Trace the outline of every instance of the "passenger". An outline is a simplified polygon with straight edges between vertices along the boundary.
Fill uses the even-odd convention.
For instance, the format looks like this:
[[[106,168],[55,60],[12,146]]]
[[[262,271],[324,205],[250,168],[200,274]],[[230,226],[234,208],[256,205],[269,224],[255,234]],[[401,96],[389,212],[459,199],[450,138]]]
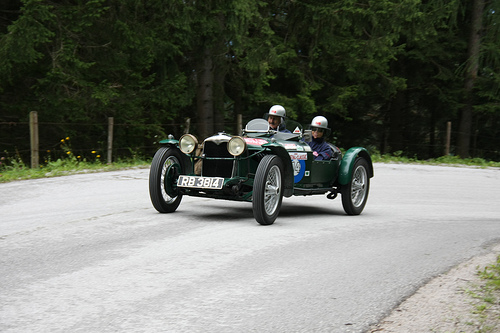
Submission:
[[[322,116],[315,116],[310,124],[310,128],[312,132],[312,141],[308,143],[312,150],[316,160],[329,160],[332,156],[332,150],[329,144],[325,141],[325,137],[329,135],[330,131],[328,127],[328,122],[326,118]]]
[[[287,129],[286,128],[285,121],[286,115],[286,111],[284,107],[280,105],[275,105],[270,108],[268,113],[264,114],[264,118],[268,121],[269,125],[273,130],[281,132],[290,133],[292,133]]]

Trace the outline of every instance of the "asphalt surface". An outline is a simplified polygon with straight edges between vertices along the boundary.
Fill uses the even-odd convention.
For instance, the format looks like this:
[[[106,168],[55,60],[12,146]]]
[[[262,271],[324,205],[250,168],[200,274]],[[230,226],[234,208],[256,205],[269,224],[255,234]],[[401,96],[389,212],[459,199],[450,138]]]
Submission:
[[[142,169],[13,182],[0,185],[0,332],[364,332],[432,278],[473,257],[488,252],[491,247],[500,242],[500,170],[414,165],[376,164],[367,206],[361,216],[345,216],[339,197],[332,201],[323,196],[285,198],[280,215],[273,226],[260,226],[253,220],[251,203],[185,197],[175,214],[158,214],[151,205],[148,190],[148,169]]]

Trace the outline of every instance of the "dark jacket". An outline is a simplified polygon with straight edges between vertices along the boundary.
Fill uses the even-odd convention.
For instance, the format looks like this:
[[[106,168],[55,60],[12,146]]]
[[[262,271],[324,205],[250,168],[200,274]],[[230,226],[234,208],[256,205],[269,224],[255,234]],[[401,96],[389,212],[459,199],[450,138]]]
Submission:
[[[332,151],[328,143],[322,138],[315,139],[313,138],[311,142],[308,142],[308,143],[313,151],[317,153],[317,156],[315,153],[315,160],[327,160],[331,158],[332,156]]]

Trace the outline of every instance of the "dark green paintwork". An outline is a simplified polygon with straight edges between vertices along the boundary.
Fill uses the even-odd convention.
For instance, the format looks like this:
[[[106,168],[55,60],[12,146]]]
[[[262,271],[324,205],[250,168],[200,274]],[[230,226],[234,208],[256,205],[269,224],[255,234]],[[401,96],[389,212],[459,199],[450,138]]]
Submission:
[[[158,142],[161,144],[164,145],[178,145],[179,141],[174,139],[165,139]]]
[[[361,147],[353,147],[348,150],[345,154],[342,160],[339,171],[339,178],[338,180],[341,185],[347,185],[351,180],[355,161],[358,156],[365,158],[367,160],[369,167],[369,177],[373,177],[374,173],[373,172],[372,160],[368,152],[365,148]]]

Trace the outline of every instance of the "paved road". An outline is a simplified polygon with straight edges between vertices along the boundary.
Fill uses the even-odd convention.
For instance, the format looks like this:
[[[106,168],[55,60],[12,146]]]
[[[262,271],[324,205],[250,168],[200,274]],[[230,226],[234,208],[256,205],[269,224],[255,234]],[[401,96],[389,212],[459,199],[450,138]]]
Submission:
[[[259,226],[252,217],[251,204],[186,197],[174,214],[159,214],[151,206],[148,191],[148,170],[144,169],[15,182],[0,185],[0,332],[364,332],[430,279],[473,256],[487,252],[490,247],[500,242],[500,170],[408,165],[376,164],[370,197],[362,216],[345,216],[339,198],[331,201],[322,196],[285,198],[280,216],[273,226]]]

